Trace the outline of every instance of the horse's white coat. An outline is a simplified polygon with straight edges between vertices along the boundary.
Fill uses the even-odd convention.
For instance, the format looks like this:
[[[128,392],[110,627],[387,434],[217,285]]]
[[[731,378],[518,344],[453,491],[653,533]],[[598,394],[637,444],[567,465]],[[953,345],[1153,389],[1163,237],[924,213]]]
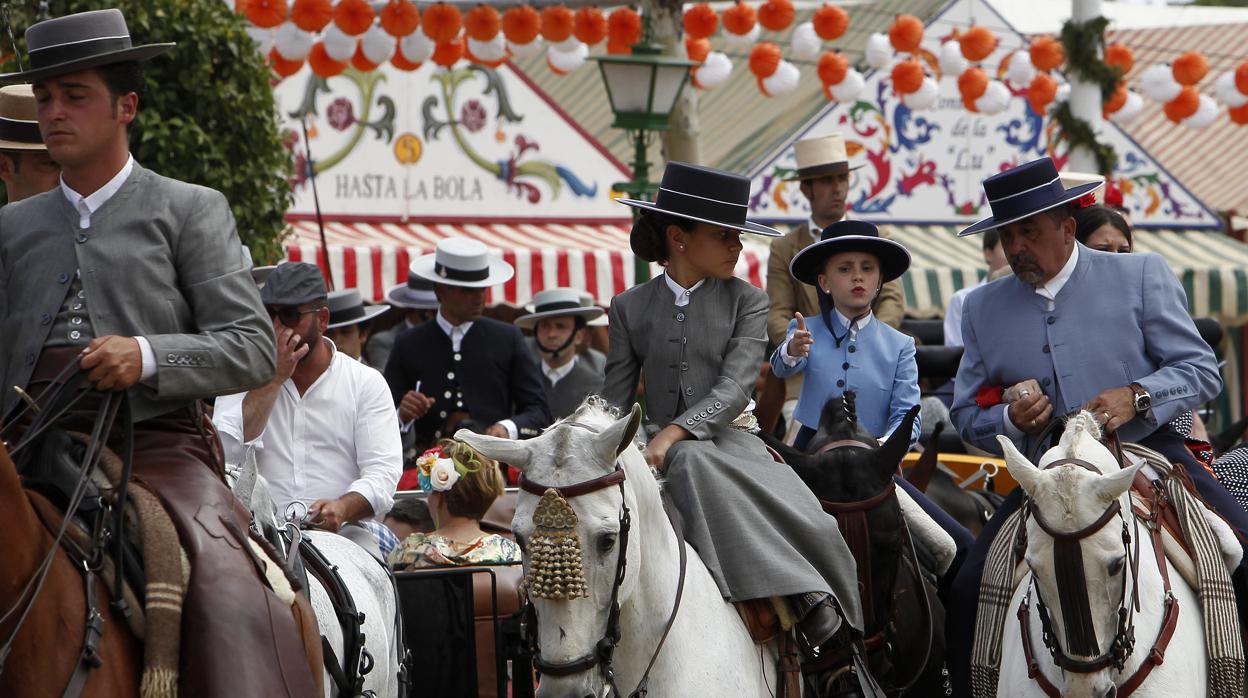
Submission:
[[[899,505],[911,534],[924,544],[936,559],[938,575],[943,575],[950,567],[956,554],[956,545],[952,537],[933,520],[911,497],[904,488],[897,487],[895,491],[897,496]]]
[[[1136,671],[1157,637],[1162,621],[1164,585],[1153,554],[1152,540],[1143,524],[1136,529],[1126,493],[1138,465],[1121,471],[1112,455],[1098,440],[1100,432],[1092,416],[1084,411],[1070,421],[1059,445],[1049,450],[1035,467],[1006,438],[1000,437],[1010,472],[1038,506],[1047,523],[1061,530],[1077,530],[1096,520],[1113,500],[1118,499],[1139,553],[1139,610],[1135,615],[1135,647],[1122,673],[1111,669],[1091,674],[1066,673],[1055,666],[1043,642],[1035,587],[1031,592],[1030,625],[1033,653],[1045,676],[1066,696],[1102,698],[1112,686],[1125,682]],[[1132,694],[1139,698],[1205,695],[1207,682],[1207,666],[1201,610],[1194,592],[1170,565],[1171,587],[1180,607],[1178,623],[1163,664],[1155,667],[1143,685]],[[1108,565],[1123,554],[1120,525],[1117,519],[1081,542],[1093,619],[1101,652],[1114,634],[1121,584],[1119,576],[1109,576]],[[1022,601],[1033,575],[1026,575],[1014,594],[1004,628],[998,696],[1044,698],[1040,685],[1028,677],[1016,611]],[[1026,559],[1034,572],[1039,593],[1046,601],[1058,640],[1064,644],[1065,638],[1053,571],[1053,540],[1033,520],[1028,521]],[[1100,476],[1075,466],[1063,466],[1047,471],[1039,469],[1065,456],[1079,458],[1098,467]],[[1123,570],[1130,591],[1130,564]]]
[[[614,468],[618,445],[628,442],[617,460],[626,473],[625,498],[632,515],[625,579],[619,591],[622,639],[615,653],[614,672],[621,694],[632,693],[650,659],[673,605],[678,575],[678,543],[662,506],[658,484],[632,439],[638,411],[619,420],[588,404],[567,420],[587,425],[598,431],[557,424],[535,439],[518,442],[460,431],[456,436],[483,454],[516,465],[531,481],[559,487],[603,476]],[[775,646],[756,647],[735,608],[723,598],[698,554],[686,544],[687,572],[680,610],[649,677],[650,698],[698,696],[764,697],[776,694]],[[618,486],[568,499],[579,518],[578,528],[590,597],[568,601],[535,599],[542,656],[548,662],[566,662],[590,653],[604,633],[619,545],[600,553],[601,537],[617,531],[621,504]],[[571,677],[544,676],[538,691],[538,697],[603,695],[604,681],[596,668]],[[538,497],[521,491],[512,525],[519,537],[531,535]]]
[[[395,623],[398,608],[394,588],[382,564],[357,544],[341,536],[325,531],[305,531],[304,533],[331,564],[338,568],[338,573],[350,590],[358,611],[364,613],[365,647],[375,661],[372,671],[365,676],[364,690],[373,690],[378,698],[392,698],[398,696],[398,640]],[[249,449],[244,464],[227,466],[227,478],[234,492],[257,520],[277,527],[277,513],[266,481],[257,471],[254,453]],[[339,662],[343,662],[343,633],[331,601],[324,588],[312,575],[308,575],[308,593],[320,630],[334,649]],[[339,695],[327,671],[322,673],[326,698],[333,698]]]

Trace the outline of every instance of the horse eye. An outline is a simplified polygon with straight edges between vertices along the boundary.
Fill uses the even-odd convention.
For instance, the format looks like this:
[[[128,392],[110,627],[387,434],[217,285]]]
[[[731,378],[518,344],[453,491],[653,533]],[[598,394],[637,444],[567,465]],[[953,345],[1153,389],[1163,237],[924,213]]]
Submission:
[[[1108,566],[1109,575],[1114,576],[1120,573],[1123,569],[1126,559],[1125,555],[1110,562]]]
[[[605,534],[600,537],[598,543],[599,553],[604,554],[609,553],[615,546],[616,538],[616,534]]]

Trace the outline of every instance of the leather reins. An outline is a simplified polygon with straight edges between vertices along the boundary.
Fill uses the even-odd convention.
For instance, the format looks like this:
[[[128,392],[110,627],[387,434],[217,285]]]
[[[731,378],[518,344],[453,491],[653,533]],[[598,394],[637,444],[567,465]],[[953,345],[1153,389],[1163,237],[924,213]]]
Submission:
[[[1061,692],[1041,671],[1031,642],[1030,621],[1030,597],[1034,589],[1042,627],[1042,639],[1056,666],[1073,673],[1092,673],[1112,667],[1121,673],[1134,649],[1134,613],[1139,610],[1138,575],[1140,550],[1139,519],[1144,518],[1151,535],[1156,563],[1163,579],[1165,596],[1162,623],[1157,638],[1143,662],[1119,688],[1117,695],[1125,698],[1140,686],[1155,666],[1164,662],[1165,651],[1177,625],[1179,605],[1173,594],[1164,555],[1159,511],[1161,494],[1155,490],[1154,512],[1150,514],[1134,509],[1135,542],[1117,499],[1091,524],[1073,532],[1059,531],[1042,517],[1033,500],[1028,499],[1024,508],[1024,524],[1015,543],[1016,560],[1026,548],[1025,519],[1030,516],[1055,542],[1055,560],[1064,560],[1060,566],[1070,568],[1058,574],[1059,600],[1067,626],[1067,644],[1090,648],[1091,660],[1081,660],[1070,657],[1062,647],[1053,630],[1049,613],[1032,573],[1027,590],[1017,612],[1028,674],[1050,698],[1060,698]],[[1116,631],[1104,653],[1096,654],[1100,648],[1093,629],[1086,583],[1082,583],[1083,569],[1080,541],[1093,535],[1106,526],[1115,517],[1122,519],[1122,537],[1125,554],[1131,565],[1131,589],[1128,595],[1126,575],[1122,579]],[[1045,470],[1067,465],[1080,467],[1100,475],[1100,470],[1086,461],[1075,458],[1063,458],[1046,465]]]
[[[535,628],[529,639],[533,650],[534,664],[543,675],[567,676],[598,668],[614,696],[622,695],[615,681],[613,662],[614,652],[622,637],[620,626],[620,608],[618,593],[626,574],[627,548],[631,526],[631,513],[624,495],[625,472],[618,464],[614,471],[604,476],[566,486],[550,486],[536,483],[521,474],[518,483],[520,489],[540,497],[552,489],[566,500],[618,485],[621,498],[618,549],[616,571],[611,592],[610,608],[604,634],[591,652],[571,661],[551,664],[542,658]],[[678,517],[670,517],[676,537],[676,543],[679,553],[679,578],[672,609],[659,640],[636,688],[628,694],[628,698],[644,698],[648,692],[648,678],[677,616],[681,602],[686,573],[687,555]],[[564,422],[555,426],[570,426],[598,433],[598,429],[578,422]],[[524,614],[526,618],[537,618],[533,603],[526,598]]]

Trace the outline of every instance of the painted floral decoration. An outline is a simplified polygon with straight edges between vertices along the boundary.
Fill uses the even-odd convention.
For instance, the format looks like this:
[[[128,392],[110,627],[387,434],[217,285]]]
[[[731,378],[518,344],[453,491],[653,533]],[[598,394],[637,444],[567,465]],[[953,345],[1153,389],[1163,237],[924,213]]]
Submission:
[[[350,100],[344,97],[340,97],[332,101],[327,110],[327,119],[329,124],[337,130],[341,131],[346,129],[356,123],[353,106]]]

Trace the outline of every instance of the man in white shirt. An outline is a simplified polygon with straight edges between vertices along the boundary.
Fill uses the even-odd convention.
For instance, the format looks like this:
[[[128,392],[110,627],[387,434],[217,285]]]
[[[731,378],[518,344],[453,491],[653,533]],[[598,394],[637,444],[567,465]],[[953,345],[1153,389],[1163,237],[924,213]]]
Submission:
[[[945,315],[943,336],[945,346],[963,346],[961,326],[963,305],[967,295],[974,290],[986,284],[995,272],[1007,266],[1008,262],[997,229],[992,229],[985,232],[982,239],[982,252],[985,262],[988,266],[988,273],[984,280],[976,284],[960,289],[951,296]]]
[[[261,292],[261,299],[270,312],[278,341],[276,378],[267,385],[247,392],[217,398],[213,420],[221,436],[227,462],[241,462],[247,448],[255,448],[259,473],[267,479],[280,515],[297,518],[305,513],[314,526],[343,534],[380,558],[377,541],[359,522],[381,516],[390,509],[403,464],[397,419],[387,384],[379,372],[337,350],[333,343],[322,335],[330,322],[326,290],[320,270],[312,264],[287,262],[274,269]]]
[[[574,412],[588,396],[601,392],[604,380],[603,372],[595,369],[577,354],[577,345],[581,343],[587,322],[604,314],[602,309],[585,303],[581,293],[572,288],[555,288],[539,292],[534,299],[533,312],[517,318],[514,325],[534,333],[532,348],[540,366],[547,403],[553,418],[558,420]]]

